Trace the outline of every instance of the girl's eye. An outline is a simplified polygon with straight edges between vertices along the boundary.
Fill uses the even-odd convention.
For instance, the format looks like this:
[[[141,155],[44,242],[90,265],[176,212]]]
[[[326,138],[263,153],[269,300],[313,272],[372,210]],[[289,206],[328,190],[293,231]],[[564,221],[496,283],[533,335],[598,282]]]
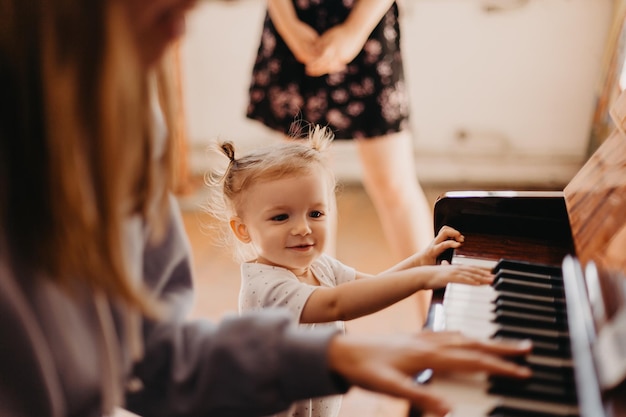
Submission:
[[[288,219],[288,215],[286,214],[279,214],[281,215],[277,215],[271,218],[272,221],[283,221]]]
[[[320,211],[313,211],[310,213],[310,217],[315,218],[319,218],[323,216],[324,214]]]

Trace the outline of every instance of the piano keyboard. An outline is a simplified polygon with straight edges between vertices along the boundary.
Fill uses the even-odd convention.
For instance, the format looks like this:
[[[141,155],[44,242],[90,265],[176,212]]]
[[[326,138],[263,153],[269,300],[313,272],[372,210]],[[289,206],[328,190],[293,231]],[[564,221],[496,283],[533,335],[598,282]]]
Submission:
[[[460,284],[450,284],[446,287],[443,303],[435,313],[435,330],[456,330],[470,336],[483,339],[490,338],[529,339],[533,341],[533,351],[522,361],[533,370],[533,376],[527,380],[520,380],[482,375],[465,376],[457,375],[434,376],[428,384],[431,390],[438,391],[454,405],[453,417],[532,417],[579,416],[574,373],[570,348],[562,273],[560,268],[507,260],[503,260],[494,265],[495,280],[491,286],[471,286]],[[453,258],[453,264],[469,260]]]

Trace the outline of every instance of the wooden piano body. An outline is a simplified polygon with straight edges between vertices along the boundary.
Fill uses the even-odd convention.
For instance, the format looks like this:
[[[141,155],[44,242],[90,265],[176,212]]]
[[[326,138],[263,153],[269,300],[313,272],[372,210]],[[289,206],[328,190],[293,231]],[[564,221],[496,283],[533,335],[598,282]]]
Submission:
[[[499,404],[515,404],[529,401],[488,394],[490,383],[487,376],[434,375],[428,383],[430,389],[440,392],[454,404],[454,416],[465,417],[500,416],[545,416],[560,415],[590,417],[626,417],[626,385],[623,381],[626,368],[626,92],[620,96],[611,112],[616,128],[562,192],[450,192],[441,196],[435,204],[434,223],[435,230],[446,224],[459,229],[467,237],[462,247],[443,256],[454,262],[485,262],[489,266],[503,258],[560,268],[567,306],[568,359],[573,364],[576,404],[572,407],[541,408],[542,415],[532,408],[518,414],[507,406],[502,412],[497,411]],[[470,302],[453,294],[453,288],[449,287],[444,291],[435,292],[427,326],[436,330],[445,328],[464,331],[470,334],[481,334],[479,327],[488,327],[492,324],[476,325],[479,321],[453,325],[449,310],[457,309],[462,316],[482,315],[477,303],[491,303],[472,293]],[[411,416],[420,414],[411,410]],[[493,320],[490,311],[487,319]]]

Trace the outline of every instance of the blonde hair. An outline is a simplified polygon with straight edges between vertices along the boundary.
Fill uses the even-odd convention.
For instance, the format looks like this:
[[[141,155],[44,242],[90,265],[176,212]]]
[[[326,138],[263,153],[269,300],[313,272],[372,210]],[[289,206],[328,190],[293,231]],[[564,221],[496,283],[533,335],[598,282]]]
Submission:
[[[0,234],[5,241],[0,241],[0,252],[10,255],[12,263],[41,275],[65,288],[74,288],[78,282],[146,312],[152,311],[151,304],[134,282],[141,282],[140,277],[130,277],[125,257],[123,224],[130,214],[141,214],[146,218],[163,220],[172,152],[166,150],[158,160],[154,158],[156,144],[153,137],[149,100],[148,75],[140,63],[124,6],[121,2],[108,0],[9,0],[0,14],[0,54],[3,58],[0,82],[3,86],[0,102],[0,202]]]
[[[231,141],[213,143],[213,150],[228,158],[228,165],[223,169],[217,169],[207,174],[205,180],[210,192],[205,208],[210,215],[217,220],[214,228],[221,244],[233,248],[233,257],[238,261],[250,260],[256,256],[251,245],[244,244],[236,239],[229,227],[230,218],[237,215],[245,196],[245,192],[251,187],[260,182],[276,180],[309,172],[314,167],[322,167],[333,193],[336,187],[336,180],[331,167],[327,151],[334,137],[329,128],[317,126],[311,126],[305,137],[256,149],[237,159],[235,153],[235,146]]]

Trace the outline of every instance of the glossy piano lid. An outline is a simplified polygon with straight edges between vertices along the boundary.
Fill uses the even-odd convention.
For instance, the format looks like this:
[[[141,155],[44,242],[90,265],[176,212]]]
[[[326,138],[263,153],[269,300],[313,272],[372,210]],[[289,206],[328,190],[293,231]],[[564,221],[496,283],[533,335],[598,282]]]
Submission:
[[[465,191],[449,191],[445,193],[445,197],[487,197],[535,197],[539,198],[562,197],[562,191],[528,191],[520,190],[522,191],[512,190],[489,190],[485,191],[481,190],[471,190]]]
[[[583,264],[593,259],[600,267],[626,272],[626,210],[626,92],[622,92],[610,114],[618,128],[607,138],[565,188],[564,194],[577,256]]]

